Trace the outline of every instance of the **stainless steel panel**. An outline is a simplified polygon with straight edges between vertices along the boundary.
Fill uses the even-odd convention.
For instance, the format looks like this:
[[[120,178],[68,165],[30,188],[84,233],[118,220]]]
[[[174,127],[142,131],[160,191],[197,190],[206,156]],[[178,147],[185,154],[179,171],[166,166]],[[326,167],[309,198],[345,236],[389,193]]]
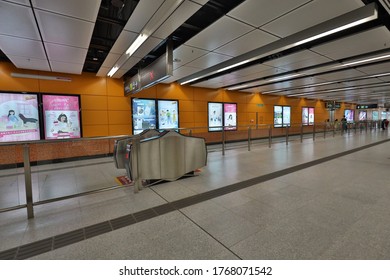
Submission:
[[[186,173],[185,168],[185,142],[184,138],[175,133],[172,135],[170,131],[169,135],[164,135],[160,140],[160,162],[161,178],[167,180],[175,180],[181,177]]]
[[[139,173],[139,179],[152,180],[175,180],[196,169],[205,166],[207,161],[207,152],[204,138],[188,137],[172,131],[162,133],[162,135],[154,138],[149,138],[143,141],[141,141],[139,149],[140,149],[139,158],[137,159],[137,153],[133,151],[131,160],[132,168],[138,161]]]
[[[139,175],[141,179],[161,179],[160,160],[160,147],[159,138],[154,139],[141,142],[140,146],[140,150],[138,162],[139,166]],[[132,166],[134,166],[135,160],[132,159]]]

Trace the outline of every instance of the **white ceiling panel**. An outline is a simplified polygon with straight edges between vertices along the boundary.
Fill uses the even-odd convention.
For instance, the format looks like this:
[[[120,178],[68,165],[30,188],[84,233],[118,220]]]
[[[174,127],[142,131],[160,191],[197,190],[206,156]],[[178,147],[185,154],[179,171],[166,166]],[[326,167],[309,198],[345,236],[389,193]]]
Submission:
[[[323,79],[327,81],[337,80],[341,80],[350,78],[354,78],[359,77],[364,75],[365,74],[361,72],[354,69],[347,69],[349,70],[340,71],[332,73],[320,75],[316,77]]]
[[[169,79],[164,80],[164,84],[165,83],[173,82],[179,79],[187,76],[197,72],[201,70],[202,69],[191,67],[183,66],[179,68],[174,70],[173,73],[173,77],[167,78]]]
[[[274,67],[272,67],[262,64],[258,64],[236,71],[232,72],[232,74],[236,74],[238,76],[242,76],[242,77],[255,74],[266,71]]]
[[[38,59],[15,56],[10,55],[8,57],[17,68],[28,69],[38,70],[45,71],[51,71],[47,60]]]
[[[109,53],[106,58],[103,64],[102,63],[102,67],[112,67],[121,56],[120,54]]]
[[[274,68],[270,67],[267,70],[251,74],[244,77],[245,78],[249,80],[254,79],[261,78],[274,75],[281,74],[287,72],[287,70],[282,69],[278,68]]]
[[[234,9],[227,15],[234,18],[247,23],[255,27],[259,27],[273,20],[283,14],[287,13],[292,10],[310,1],[310,0],[251,0],[247,0]]]
[[[356,9],[365,5],[359,0],[315,0],[273,21],[260,28],[281,37],[286,37],[303,30],[341,15]]]
[[[71,46],[83,48],[88,48],[91,38],[94,27],[93,23],[73,18],[63,16],[51,13],[45,11],[37,10],[36,13],[37,19],[43,39],[46,42],[61,44]]]
[[[237,56],[245,53],[268,44],[277,40],[278,38],[260,30],[256,29],[242,36],[227,44],[222,47],[215,50],[215,52],[232,56]]]
[[[88,50],[86,49],[67,46],[49,43],[45,43],[45,45],[49,60],[52,60],[78,64],[83,63],[86,57]]]
[[[137,38],[138,34],[133,32],[125,31],[127,30],[122,30],[122,31],[120,35],[114,44],[110,51],[110,53],[121,54],[123,54],[129,47],[136,38]]]
[[[127,71],[128,70],[124,70],[120,69],[111,77],[116,78],[121,78]]]
[[[201,5],[186,0],[185,2],[181,4],[179,8],[177,8],[173,14],[153,33],[153,36],[162,39],[168,38],[167,37],[178,28],[190,17],[197,11],[201,8]]]
[[[8,0],[6,1],[15,3],[19,4],[24,5],[31,7],[30,5],[30,1],[28,0]]]
[[[208,81],[211,83],[220,83],[222,85],[227,85],[233,83],[229,81],[231,81],[241,77],[232,74],[229,74],[221,76],[211,79],[207,80]],[[195,86],[199,86],[197,85],[201,83],[196,83]]]
[[[220,82],[214,82],[212,81],[208,80],[197,84],[196,86],[200,87],[209,88],[219,88],[223,87],[223,84]]]
[[[358,67],[357,68],[358,70],[367,74],[374,74],[385,73],[390,72],[390,62],[386,62],[382,63],[368,66]]]
[[[149,20],[155,13],[157,11],[164,1],[165,0],[155,0],[151,1],[140,1],[137,5],[134,11],[126,24],[124,28],[124,30],[140,33],[146,24]]]
[[[77,64],[64,62],[56,61],[50,61],[51,67],[53,72],[67,73],[74,74],[82,74],[83,64]]]
[[[254,29],[254,28],[241,22],[231,18],[224,16],[213,24],[202,31],[186,42],[186,45],[192,46],[211,51],[222,46],[239,37],[249,32]]]
[[[210,67],[227,60],[232,58],[229,56],[228,56],[211,52],[187,64],[186,66],[204,69]]]
[[[67,0],[63,1],[43,0],[32,0],[33,7],[44,10],[77,18],[92,22],[95,22],[99,9],[101,0]]]
[[[390,76],[383,76],[385,77],[380,77],[379,80],[387,82],[390,82]]]
[[[4,35],[0,35],[0,48],[4,53],[8,55],[21,56],[32,58],[41,59],[47,59],[43,46],[41,41],[40,41],[8,36]]]
[[[202,5],[206,4],[208,1],[209,0],[192,0],[190,1],[195,2]]]
[[[139,58],[134,57],[130,57],[123,65],[120,70],[124,70],[128,71],[130,69],[139,62]]]
[[[141,46],[132,56],[133,57],[143,58],[145,56],[152,50],[159,45],[162,41],[161,39],[152,37],[149,37]]]
[[[386,27],[379,27],[374,29],[367,31],[351,36],[347,37],[328,43],[323,44],[317,47],[313,47],[312,50],[323,55],[328,57],[332,59],[340,59],[353,56],[384,49],[385,47],[390,45],[390,33]]]
[[[208,52],[207,51],[196,48],[195,47],[187,46],[183,44],[173,51],[173,60],[174,58],[173,67],[174,69],[178,68],[202,56],[206,54]]]
[[[111,67],[106,67],[102,66],[102,68],[101,66],[97,74],[95,75],[99,77],[103,77],[107,76],[108,73],[111,69]]]
[[[41,40],[38,30],[36,26],[34,16],[31,9],[27,7],[11,3],[0,1],[0,34],[8,35],[17,37],[21,37],[36,40]]]
[[[308,50],[305,50],[285,56],[284,57],[264,62],[264,64],[269,66],[282,68],[288,70],[292,70],[311,66],[332,61],[332,60]]]
[[[380,80],[375,78],[370,78],[372,79],[368,79],[353,81],[343,82],[342,84],[346,86],[355,86],[366,85],[378,83],[382,83],[383,81]]]
[[[178,7],[178,6],[182,4],[183,0],[165,0],[164,2],[150,19],[144,28],[143,27],[142,33],[146,34],[149,36],[153,34],[172,14]]]

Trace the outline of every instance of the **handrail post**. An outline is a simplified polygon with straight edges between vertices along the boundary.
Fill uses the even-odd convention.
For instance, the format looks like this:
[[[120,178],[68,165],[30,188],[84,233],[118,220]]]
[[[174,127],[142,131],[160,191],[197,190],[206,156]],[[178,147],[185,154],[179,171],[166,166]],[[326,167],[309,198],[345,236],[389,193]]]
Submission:
[[[132,152],[134,157],[132,160],[132,165],[131,169],[134,175],[134,182],[135,180],[134,187],[134,193],[138,193],[141,188],[142,190],[142,182],[140,176],[139,168],[140,164],[140,139],[139,137],[135,137],[135,138],[133,141],[133,152]]]
[[[269,125],[269,148],[271,148],[272,136],[272,125]]]
[[[313,142],[315,139],[316,128],[315,123],[313,123]]]
[[[222,155],[225,155],[225,130],[223,126],[222,129]]]
[[[27,211],[28,219],[34,218],[33,200],[32,187],[31,171],[30,158],[30,152],[29,145],[25,144],[23,148],[24,171],[25,183],[26,199]]]
[[[248,151],[252,150],[251,149],[251,133],[252,135],[251,130],[251,126],[249,126],[248,129]]]
[[[289,135],[289,127],[287,124],[286,129],[286,145],[288,145]]]
[[[334,122],[333,127],[333,137],[335,137],[335,128],[336,124]]]
[[[326,128],[327,124],[325,121],[324,126],[324,139],[326,138],[327,126]]]

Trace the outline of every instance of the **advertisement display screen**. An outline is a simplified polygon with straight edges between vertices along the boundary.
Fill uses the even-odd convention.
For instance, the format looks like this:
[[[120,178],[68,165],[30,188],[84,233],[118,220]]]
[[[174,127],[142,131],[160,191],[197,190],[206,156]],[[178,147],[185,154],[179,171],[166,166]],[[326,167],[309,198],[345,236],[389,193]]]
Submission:
[[[174,129],[179,127],[178,102],[179,101],[171,100],[158,100],[158,128],[161,129]]]
[[[237,104],[233,103],[224,103],[224,122],[225,130],[235,130],[237,129],[236,124],[237,126]]]
[[[209,131],[220,131],[222,130],[223,122],[222,116],[223,104],[221,103],[208,103],[208,123]]]
[[[38,100],[37,95],[33,94],[0,93],[0,142],[26,141],[33,140],[40,140],[39,116],[38,109]]]
[[[314,124],[314,120],[315,112],[314,108],[310,107],[309,108],[309,125],[313,125]]]
[[[53,139],[76,138],[81,138],[80,111],[79,97],[70,95],[42,95],[43,113],[44,119],[45,135],[45,139]]]
[[[367,120],[367,111],[359,111],[359,121],[363,121]]]
[[[344,112],[345,117],[347,120],[347,122],[354,122],[354,110],[352,110],[346,109]]]
[[[309,123],[309,108],[305,107],[303,107],[302,110],[302,124],[304,125],[308,125]]]
[[[135,135],[140,133],[144,130],[149,129],[156,129],[156,101],[151,99],[137,99],[133,98],[132,101],[132,106],[133,128],[133,134]]]
[[[285,106],[283,106],[283,126],[288,126],[290,125],[291,115],[291,107]]]
[[[372,111],[372,120],[375,120],[373,121],[378,120],[379,120],[379,112],[377,111]]]
[[[283,123],[283,107],[281,106],[274,106],[274,126],[277,127],[282,127]]]
[[[288,126],[290,125],[291,117],[291,107],[289,106],[279,106],[275,105],[274,108],[274,127],[281,127]],[[302,118],[303,116],[303,111],[302,113]]]

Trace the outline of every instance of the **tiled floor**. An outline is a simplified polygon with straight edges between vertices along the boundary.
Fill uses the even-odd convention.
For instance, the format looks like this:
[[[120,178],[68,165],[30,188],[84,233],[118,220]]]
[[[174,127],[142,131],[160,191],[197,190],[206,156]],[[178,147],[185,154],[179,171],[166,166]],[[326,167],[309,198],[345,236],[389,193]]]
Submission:
[[[196,177],[188,178],[147,188],[135,194],[130,187],[43,205],[35,207],[35,218],[27,221],[25,209],[0,214],[0,252],[61,234],[165,204],[174,206],[178,200],[219,189],[238,183],[239,190],[207,198],[186,207],[179,207],[166,213],[131,224],[64,247],[33,256],[32,259],[390,259],[390,206],[388,202],[390,198],[389,170],[390,166],[390,140],[388,131],[378,131],[340,135],[325,138],[307,139],[302,142],[278,143],[269,148],[267,143],[254,145],[249,153],[246,148],[229,149],[223,157],[219,151],[209,152],[208,163]]]

